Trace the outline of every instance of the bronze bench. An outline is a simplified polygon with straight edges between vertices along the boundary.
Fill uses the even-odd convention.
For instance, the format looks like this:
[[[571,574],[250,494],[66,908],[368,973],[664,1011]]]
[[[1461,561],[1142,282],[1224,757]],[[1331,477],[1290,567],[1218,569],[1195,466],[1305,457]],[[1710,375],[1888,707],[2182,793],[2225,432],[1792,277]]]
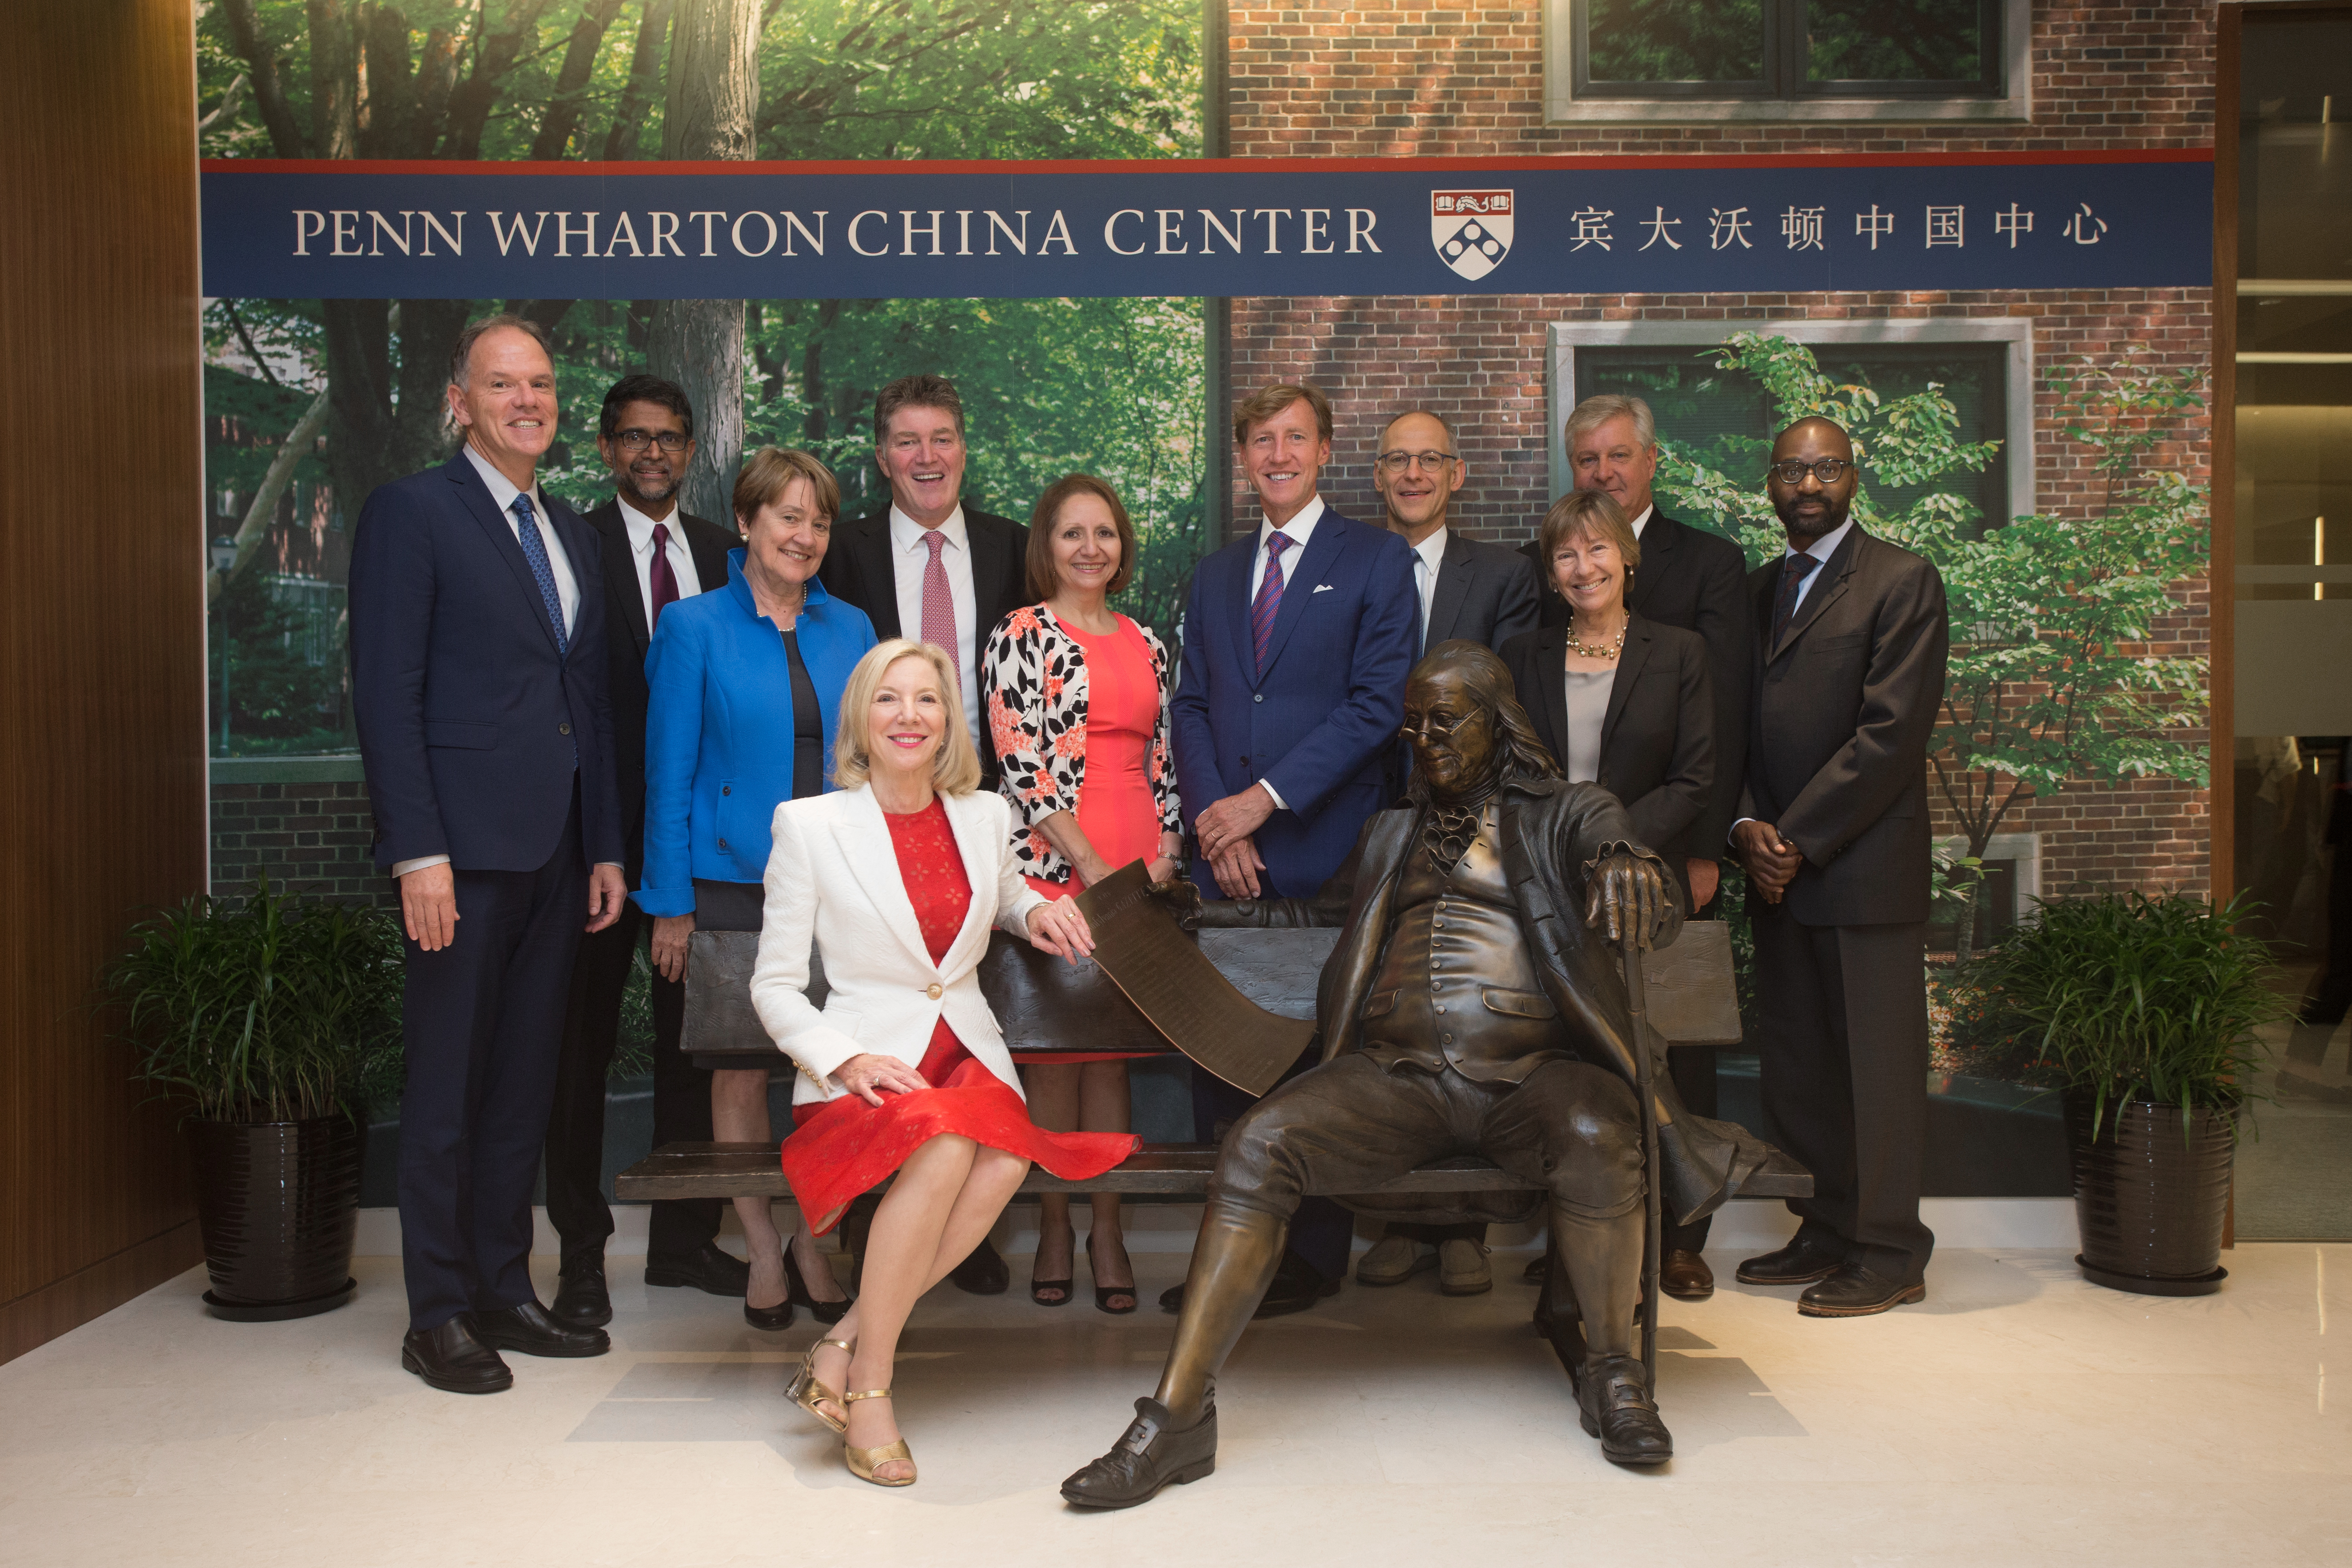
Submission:
[[[1167,1041],[1094,964],[1067,965],[999,931],[980,969],[982,986],[1011,1044],[1019,1051],[1169,1053]],[[761,1026],[748,994],[758,933],[698,931],[691,937],[682,1047],[702,1067],[791,1068]],[[1727,929],[1718,922],[1694,922],[1672,948],[1646,955],[1643,965],[1651,1021],[1674,1045],[1720,1047],[1740,1041]],[[1252,1001],[1281,1016],[1312,1017],[1316,980],[1339,932],[1325,931],[1205,931],[1196,934],[1203,953]],[[614,1194],[620,1201],[790,1194],[774,1144],[666,1144],[618,1175]],[[1103,1191],[1164,1199],[1198,1199],[1204,1192],[1216,1151],[1211,1143],[1150,1144],[1114,1170],[1076,1187],[1033,1168],[1020,1194]],[[1391,1192],[1531,1191],[1486,1162],[1465,1156],[1433,1163],[1386,1185]],[[822,972],[813,964],[812,1000],[823,1001]],[[1804,1195],[1763,1189],[1752,1182],[1745,1195]]]

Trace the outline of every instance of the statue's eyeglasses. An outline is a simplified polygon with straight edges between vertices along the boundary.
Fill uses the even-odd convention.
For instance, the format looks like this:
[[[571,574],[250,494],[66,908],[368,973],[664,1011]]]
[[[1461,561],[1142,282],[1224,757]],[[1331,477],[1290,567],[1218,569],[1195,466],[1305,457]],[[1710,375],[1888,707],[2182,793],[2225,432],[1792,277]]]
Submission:
[[[682,452],[690,438],[681,432],[665,431],[654,434],[633,428],[617,433],[613,443],[622,451],[633,454],[642,453],[650,446],[657,444],[663,452],[674,454]]]
[[[1401,734],[1407,737],[1426,733],[1433,738],[1449,739],[1475,715],[1469,713],[1448,715],[1423,713],[1417,717],[1408,711],[1401,727]]]
[[[1847,459],[1823,458],[1810,463],[1793,458],[1771,464],[1771,470],[1785,485],[1801,485],[1809,470],[1824,485],[1835,484],[1853,463]]]

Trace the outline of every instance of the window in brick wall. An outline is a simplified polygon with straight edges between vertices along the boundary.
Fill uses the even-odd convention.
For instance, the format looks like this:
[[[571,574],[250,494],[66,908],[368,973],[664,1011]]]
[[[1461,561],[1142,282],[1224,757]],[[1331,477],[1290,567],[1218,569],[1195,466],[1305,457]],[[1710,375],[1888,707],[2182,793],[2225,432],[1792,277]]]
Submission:
[[[1551,120],[1880,119],[2026,118],[2022,47],[2030,22],[2030,0],[1548,0],[1548,100]]]
[[[1728,475],[1762,475],[1774,431],[1773,410],[1761,387],[1746,375],[1716,370],[1707,351],[1682,347],[1586,348],[1577,355],[1575,399],[1607,393],[1643,397],[1654,409],[1661,444]],[[1958,439],[1972,442],[2004,437],[2007,422],[2005,343],[1815,344],[1822,369],[1840,384],[1867,384],[1889,400],[1937,385],[1953,403],[1958,416]],[[1980,520],[1996,525],[2006,517],[2008,475],[2003,457],[1981,471],[1948,474],[1928,487],[1874,487],[1874,500],[1882,512],[1898,512],[1931,490],[1961,495],[1976,507]]]

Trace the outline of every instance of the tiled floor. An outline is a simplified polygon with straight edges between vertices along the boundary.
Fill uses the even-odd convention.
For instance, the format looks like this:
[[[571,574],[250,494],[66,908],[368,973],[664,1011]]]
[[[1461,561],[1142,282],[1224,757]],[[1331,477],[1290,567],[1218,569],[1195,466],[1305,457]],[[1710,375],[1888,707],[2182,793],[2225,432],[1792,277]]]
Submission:
[[[1800,1320],[1788,1293],[1731,1289],[1668,1312],[1661,1391],[1679,1457],[1659,1474],[1613,1469],[1579,1431],[1558,1364],[1528,1330],[1518,1258],[1498,1253],[1495,1292],[1462,1301],[1439,1298],[1427,1277],[1388,1292],[1351,1287],[1317,1311],[1255,1328],[1223,1381],[1224,1445],[1217,1475],[1120,1516],[1068,1512],[1055,1495],[1059,1479],[1114,1439],[1158,1368],[1171,1321],[1150,1307],[1129,1319],[941,1292],[921,1309],[898,1373],[901,1417],[923,1473],[916,1489],[887,1493],[850,1479],[827,1436],[776,1397],[813,1325],[762,1337],[719,1300],[644,1289],[619,1258],[614,1353],[591,1362],[515,1361],[516,1390],[484,1399],[434,1394],[396,1366],[403,1310],[394,1260],[362,1259],[360,1299],[341,1311],[292,1324],[231,1325],[202,1313],[196,1271],[0,1370],[0,1563],[264,1565],[887,1563],[1312,1564],[1610,1563],[1736,1564],[2331,1563],[2352,1562],[2352,1353],[2328,1354],[2352,1330],[2352,1247],[2273,1244],[2236,1248],[2222,1293],[2185,1301],[2123,1295],[2084,1284],[2063,1253],[1946,1251],[1936,1258],[1927,1304],[1856,1322]],[[1139,1254],[1147,1292],[1174,1279],[1180,1257]]]

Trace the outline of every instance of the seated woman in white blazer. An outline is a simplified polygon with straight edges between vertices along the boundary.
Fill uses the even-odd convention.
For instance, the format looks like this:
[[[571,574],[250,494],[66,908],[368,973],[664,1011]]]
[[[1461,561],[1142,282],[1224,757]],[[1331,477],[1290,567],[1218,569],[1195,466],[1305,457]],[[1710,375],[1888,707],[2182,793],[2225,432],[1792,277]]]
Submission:
[[[1003,1035],[979,987],[975,971],[996,924],[1073,962],[1092,951],[1085,921],[1073,899],[1047,900],[1029,889],[1013,858],[1011,808],[998,795],[975,793],[981,772],[961,712],[956,672],[936,647],[894,638],[866,652],[846,681],[834,758],[838,792],[785,802],[774,811],[753,1002],[769,1033],[800,1070],[782,1166],[803,1212],[822,1235],[853,1198],[897,1173],[874,1218],[864,1258],[862,1292],[832,1337],[812,1346],[788,1392],[797,1404],[844,1437],[845,1462],[859,1478],[889,1487],[911,1484],[916,1468],[887,1409],[896,1344],[913,1305],[984,1237],[1034,1161],[1068,1180],[1098,1176],[1137,1147],[1130,1134],[1047,1132],[1032,1125]],[[830,992],[821,1011],[807,999],[812,940],[822,959]]]

